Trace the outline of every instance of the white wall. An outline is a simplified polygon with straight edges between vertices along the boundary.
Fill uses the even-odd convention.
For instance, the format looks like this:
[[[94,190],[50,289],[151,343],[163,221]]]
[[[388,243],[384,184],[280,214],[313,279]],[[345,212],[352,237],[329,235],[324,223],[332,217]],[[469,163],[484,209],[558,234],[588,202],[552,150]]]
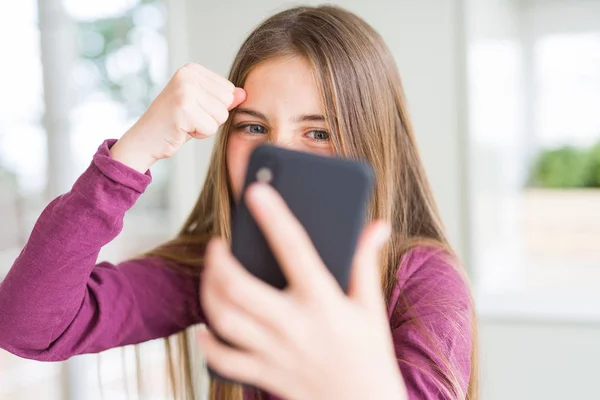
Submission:
[[[521,0],[521,6],[525,10],[527,18],[530,18],[533,25],[533,29],[536,34],[562,32],[568,31],[577,32],[584,32],[597,31],[600,19],[600,1],[596,0]]]
[[[595,400],[600,398],[600,390],[597,383],[600,370],[597,360],[600,356],[600,327],[591,325],[580,325],[553,323],[519,323],[507,321],[493,321],[483,318],[480,322],[482,377],[482,400],[564,400],[568,399],[587,400]]]

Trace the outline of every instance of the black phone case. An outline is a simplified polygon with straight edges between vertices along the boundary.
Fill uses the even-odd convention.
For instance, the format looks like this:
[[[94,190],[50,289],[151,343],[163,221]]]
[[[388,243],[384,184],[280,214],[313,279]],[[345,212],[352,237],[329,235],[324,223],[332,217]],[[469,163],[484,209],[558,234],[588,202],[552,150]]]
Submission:
[[[331,157],[313,155],[308,153],[289,150],[269,145],[263,145],[256,148],[251,155],[247,171],[244,190],[262,174],[270,175],[270,183],[281,195],[294,215],[303,225],[325,265],[335,278],[343,290],[347,290],[350,269],[357,241],[365,221],[367,204],[372,190],[372,173],[370,167],[360,162]],[[242,196],[232,218],[232,235],[231,242],[232,252],[244,267],[255,276],[277,288],[282,289],[286,287],[286,280],[260,229],[255,222],[245,204]],[[229,381],[214,372],[209,369],[213,376]]]

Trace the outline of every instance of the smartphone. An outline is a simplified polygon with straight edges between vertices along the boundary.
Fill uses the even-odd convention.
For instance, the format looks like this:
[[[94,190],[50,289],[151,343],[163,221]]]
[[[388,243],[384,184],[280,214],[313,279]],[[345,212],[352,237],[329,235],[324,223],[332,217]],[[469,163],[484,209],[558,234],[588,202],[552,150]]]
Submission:
[[[294,215],[304,227],[325,265],[336,279],[342,289],[346,291],[352,259],[359,235],[364,225],[367,204],[372,188],[372,172],[366,164],[359,162],[295,151],[269,145],[263,145],[256,148],[251,155],[246,177],[244,190],[254,181],[265,181],[278,191]],[[232,217],[232,232],[231,245],[233,254],[247,270],[260,279],[282,290],[287,284],[284,276],[260,229],[253,219],[242,197]]]
[[[343,290],[347,291],[351,265],[358,238],[364,225],[372,189],[373,174],[371,168],[362,162],[290,150],[270,145],[260,145],[251,153],[243,191],[252,183],[258,181],[267,182],[278,191],[292,212],[305,229],[322,260]],[[285,288],[287,283],[277,261],[260,229],[251,215],[242,197],[233,211],[231,246],[233,254],[248,271],[258,278],[279,289]],[[223,378],[211,371],[212,376]]]

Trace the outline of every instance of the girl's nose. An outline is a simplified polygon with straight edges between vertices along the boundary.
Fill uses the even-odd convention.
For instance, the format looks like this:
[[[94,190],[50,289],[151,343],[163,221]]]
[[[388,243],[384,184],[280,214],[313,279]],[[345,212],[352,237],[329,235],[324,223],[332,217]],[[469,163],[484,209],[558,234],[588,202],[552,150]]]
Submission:
[[[286,132],[276,131],[271,133],[267,140],[269,144],[280,147],[291,149],[295,149],[298,145],[298,143],[294,136],[292,132]]]

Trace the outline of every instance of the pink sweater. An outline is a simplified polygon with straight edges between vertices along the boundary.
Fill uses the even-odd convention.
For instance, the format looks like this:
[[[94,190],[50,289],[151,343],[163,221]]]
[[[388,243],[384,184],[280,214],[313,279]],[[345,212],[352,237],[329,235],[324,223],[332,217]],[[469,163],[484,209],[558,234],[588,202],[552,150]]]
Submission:
[[[70,191],[52,201],[41,214],[26,245],[0,286],[0,347],[18,356],[41,361],[55,361],[64,360],[79,354],[100,352],[107,349],[142,342],[176,333],[191,325],[205,322],[199,300],[199,279],[181,275],[157,258],[133,259],[115,265],[105,262],[97,263],[98,251],[120,233],[124,216],[151,182],[150,172],[142,174],[112,159],[108,150],[115,140],[107,140],[99,148],[87,170],[79,177]],[[437,371],[450,367],[456,375],[462,391],[466,392],[470,374],[471,324],[471,304],[467,285],[458,272],[441,257],[441,251],[423,247],[412,249],[402,258],[393,295],[389,307],[390,322],[399,368],[408,389],[410,399],[429,399],[448,398],[440,388],[450,388]],[[447,364],[441,360],[440,354],[444,354]]]

